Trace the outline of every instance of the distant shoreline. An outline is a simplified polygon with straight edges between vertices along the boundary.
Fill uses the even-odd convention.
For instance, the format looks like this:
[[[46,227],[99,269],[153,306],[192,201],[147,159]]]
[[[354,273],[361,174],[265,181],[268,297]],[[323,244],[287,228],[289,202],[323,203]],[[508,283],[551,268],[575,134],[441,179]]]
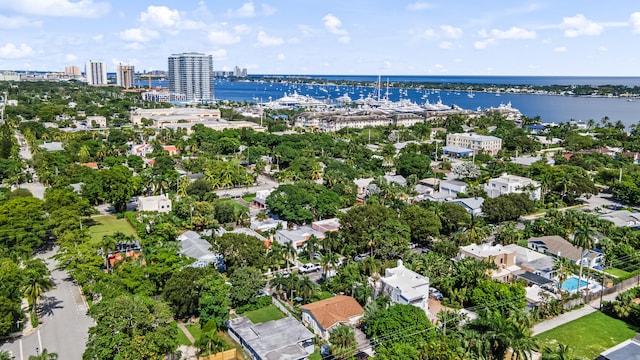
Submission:
[[[381,77],[380,88],[394,88],[431,91],[435,90],[444,91],[452,91],[464,93],[474,92],[493,93],[539,95],[562,96],[594,98],[617,98],[628,99],[632,101],[640,100],[640,86],[610,85],[516,85],[510,84],[506,85],[491,83],[458,83],[446,82],[442,83],[434,82],[400,81],[384,81]],[[226,80],[240,82],[260,82],[286,84],[303,84],[315,86],[344,86],[374,88],[378,86],[378,81],[363,80],[359,81],[347,79],[343,80],[308,76],[285,76],[271,75],[261,76],[253,75],[246,78],[230,78]]]

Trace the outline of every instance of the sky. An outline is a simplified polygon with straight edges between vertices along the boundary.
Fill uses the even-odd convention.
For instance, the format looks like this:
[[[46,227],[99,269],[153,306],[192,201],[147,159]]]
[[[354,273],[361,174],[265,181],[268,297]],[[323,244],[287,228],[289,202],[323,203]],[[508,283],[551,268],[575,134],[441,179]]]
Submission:
[[[87,60],[104,61],[111,73],[119,63],[134,65],[137,71],[166,70],[168,55],[185,52],[201,52],[213,55],[215,70],[229,70],[236,66],[247,69],[250,74],[387,75],[509,75],[588,76],[640,76],[640,1],[624,0],[608,2],[589,0],[506,1],[500,0],[433,0],[425,1],[379,0],[315,0],[219,1],[175,0],[159,1],[129,0],[0,0],[0,70],[63,71],[65,66],[76,65],[83,69]]]

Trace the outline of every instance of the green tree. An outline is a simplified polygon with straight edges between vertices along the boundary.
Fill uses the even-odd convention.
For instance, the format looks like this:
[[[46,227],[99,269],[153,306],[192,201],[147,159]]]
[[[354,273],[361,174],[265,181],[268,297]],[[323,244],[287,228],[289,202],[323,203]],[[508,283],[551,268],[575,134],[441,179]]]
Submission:
[[[339,325],[331,331],[329,339],[331,353],[334,358],[343,359],[347,359],[354,355],[357,351],[357,344],[354,330],[350,326],[344,325]]]
[[[26,271],[24,284],[22,288],[23,294],[27,299],[32,311],[32,316],[37,316],[37,300],[44,297],[45,292],[53,288],[53,284],[50,279],[50,273],[45,264],[41,259],[35,259],[28,262],[29,267]]]
[[[50,353],[46,348],[41,350],[43,351],[38,355],[33,355],[29,356],[28,360],[57,360],[58,358],[58,354],[56,353]]]
[[[176,350],[178,329],[173,319],[169,306],[164,302],[138,296],[123,295],[110,299],[104,299],[90,308],[89,313],[96,321],[96,325],[90,328],[87,347],[83,356],[84,360],[103,359],[135,359],[154,360],[162,357]]]
[[[243,234],[227,233],[214,239],[214,249],[217,249],[219,253],[223,255],[228,274],[232,273],[236,268],[248,266],[263,269],[274,263],[274,259],[266,256],[267,249],[264,243],[255,237]]]
[[[517,220],[520,216],[531,213],[535,210],[534,202],[531,200],[528,193],[514,193],[510,194],[506,194],[493,198],[486,198],[483,204],[482,208],[485,218],[489,221],[494,223],[506,221],[512,221]]]
[[[229,295],[230,286],[223,278],[219,276],[210,275],[199,280],[203,287],[198,305],[199,309],[200,322],[207,324],[210,322],[214,322],[217,328],[223,328],[226,321],[229,317],[229,309],[231,306],[231,301]]]
[[[117,212],[121,212],[126,210],[126,206],[133,194],[131,175],[130,171],[125,166],[117,165],[109,169],[100,170],[100,172],[105,199],[111,203]]]
[[[261,290],[265,287],[266,283],[261,271],[253,267],[248,266],[235,269],[231,275],[229,280],[232,285],[230,292],[230,296],[233,306],[236,307],[249,303],[250,300],[258,295],[260,290]]]
[[[395,163],[396,167],[396,172],[400,175],[407,177],[411,175],[416,175],[420,179],[426,178],[431,172],[431,168],[430,159],[428,156],[416,153],[402,153],[397,159]]]
[[[176,317],[182,319],[198,315],[199,311],[199,301],[208,285],[199,280],[204,278],[213,279],[220,277],[215,269],[209,267],[201,268],[186,267],[171,276],[166,283],[163,290],[163,297],[170,305]]]
[[[429,211],[418,205],[409,205],[400,213],[400,220],[409,227],[411,235],[411,241],[415,243],[425,244],[429,244],[432,238],[438,237],[442,225],[439,218]]]

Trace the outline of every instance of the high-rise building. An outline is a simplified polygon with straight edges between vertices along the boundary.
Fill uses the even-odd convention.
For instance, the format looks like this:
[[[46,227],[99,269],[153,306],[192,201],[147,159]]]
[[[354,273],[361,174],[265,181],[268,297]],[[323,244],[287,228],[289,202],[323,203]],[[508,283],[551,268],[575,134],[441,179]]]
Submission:
[[[82,76],[80,67],[76,66],[66,66],[65,69],[65,75],[69,77],[78,77]]]
[[[88,60],[85,65],[85,74],[86,80],[89,85],[107,85],[107,71],[106,66],[103,62]]]
[[[214,100],[213,75],[213,65],[212,56],[199,53],[184,53],[180,54],[173,54],[168,58],[169,84],[170,93],[185,94],[188,101],[194,100],[205,101]]]
[[[118,65],[116,75],[116,82],[117,86],[124,87],[125,89],[134,88],[134,75],[135,73],[134,66],[130,65]]]

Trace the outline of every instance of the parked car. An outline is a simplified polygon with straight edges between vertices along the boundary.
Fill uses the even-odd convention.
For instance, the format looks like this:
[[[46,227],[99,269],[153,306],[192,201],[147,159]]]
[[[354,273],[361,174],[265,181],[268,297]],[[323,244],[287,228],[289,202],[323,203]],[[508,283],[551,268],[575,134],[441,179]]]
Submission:
[[[429,289],[430,297],[432,297],[434,299],[439,301],[443,299],[443,295],[438,289],[431,287]]]
[[[309,263],[308,264],[304,264],[299,267],[298,270],[299,273],[304,274],[313,272],[318,271],[322,268],[321,267],[319,264],[315,264]]]
[[[361,261],[365,259],[368,255],[369,254],[359,254],[354,257],[354,261]]]

